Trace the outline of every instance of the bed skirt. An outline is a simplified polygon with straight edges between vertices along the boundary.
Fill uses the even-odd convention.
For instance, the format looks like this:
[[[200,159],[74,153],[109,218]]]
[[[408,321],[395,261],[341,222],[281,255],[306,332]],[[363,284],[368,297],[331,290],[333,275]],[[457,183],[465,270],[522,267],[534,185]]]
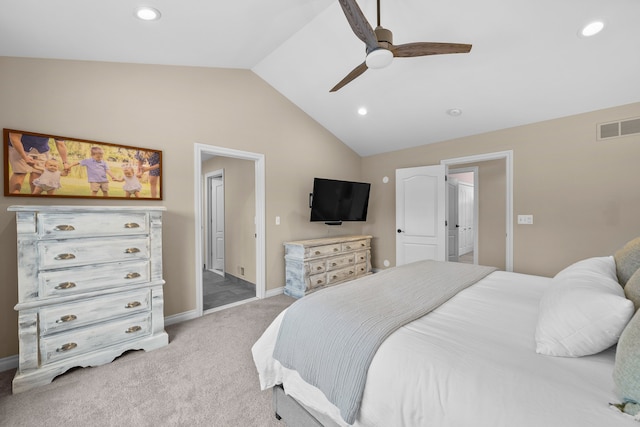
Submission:
[[[304,406],[293,398],[289,396],[285,393],[282,385],[277,385],[273,387],[273,407],[277,418],[282,420],[288,427],[339,427],[336,423],[328,417]]]

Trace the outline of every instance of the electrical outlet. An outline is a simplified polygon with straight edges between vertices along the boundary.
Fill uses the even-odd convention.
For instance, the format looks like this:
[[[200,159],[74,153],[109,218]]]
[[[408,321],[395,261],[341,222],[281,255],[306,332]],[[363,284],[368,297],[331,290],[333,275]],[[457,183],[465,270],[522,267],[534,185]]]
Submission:
[[[517,219],[517,223],[519,224],[528,225],[532,225],[533,223],[533,215],[518,215]]]

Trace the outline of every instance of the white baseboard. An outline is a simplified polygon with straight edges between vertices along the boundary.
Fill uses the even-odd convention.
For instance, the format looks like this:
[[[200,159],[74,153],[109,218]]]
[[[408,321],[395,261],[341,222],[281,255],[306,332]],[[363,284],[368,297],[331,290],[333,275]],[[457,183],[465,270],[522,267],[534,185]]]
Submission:
[[[169,316],[165,316],[165,326],[166,326],[197,318],[198,317],[196,309],[190,311],[184,312]]]
[[[267,298],[279,295],[284,293],[284,291],[285,287],[283,286],[275,289],[271,289],[266,291],[265,298]]]
[[[19,359],[18,355],[13,355],[11,356],[5,357],[1,359],[0,360],[0,372],[3,372],[8,370],[17,368],[19,364]]]

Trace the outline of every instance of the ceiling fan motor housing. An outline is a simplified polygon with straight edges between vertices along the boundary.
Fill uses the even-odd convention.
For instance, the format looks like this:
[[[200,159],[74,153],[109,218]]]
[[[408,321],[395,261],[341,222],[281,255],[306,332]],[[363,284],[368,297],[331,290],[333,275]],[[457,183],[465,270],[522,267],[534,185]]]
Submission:
[[[392,62],[393,56],[391,49],[393,47],[392,40],[392,32],[380,26],[379,26],[374,30],[377,39],[379,48],[372,50],[367,49],[367,54],[365,62],[368,68],[377,69],[384,68]]]
[[[393,44],[393,36],[391,31],[380,26],[378,26],[374,31],[379,44],[381,48],[389,49]]]

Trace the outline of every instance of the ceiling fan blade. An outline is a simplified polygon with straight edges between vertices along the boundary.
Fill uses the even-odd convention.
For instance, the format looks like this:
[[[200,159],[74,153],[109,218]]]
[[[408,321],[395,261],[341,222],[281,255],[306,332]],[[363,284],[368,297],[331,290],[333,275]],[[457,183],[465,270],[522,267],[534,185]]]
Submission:
[[[344,78],[335,86],[329,92],[334,92],[340,89],[365,72],[368,68],[365,62],[356,67]]]
[[[356,36],[366,44],[367,52],[374,50],[379,48],[378,41],[372,28],[355,0],[338,0],[352,29]]]
[[[390,49],[395,57],[413,57],[431,55],[463,53],[469,53],[473,45],[467,44],[445,43],[419,42],[414,43],[403,44],[391,47]]]

